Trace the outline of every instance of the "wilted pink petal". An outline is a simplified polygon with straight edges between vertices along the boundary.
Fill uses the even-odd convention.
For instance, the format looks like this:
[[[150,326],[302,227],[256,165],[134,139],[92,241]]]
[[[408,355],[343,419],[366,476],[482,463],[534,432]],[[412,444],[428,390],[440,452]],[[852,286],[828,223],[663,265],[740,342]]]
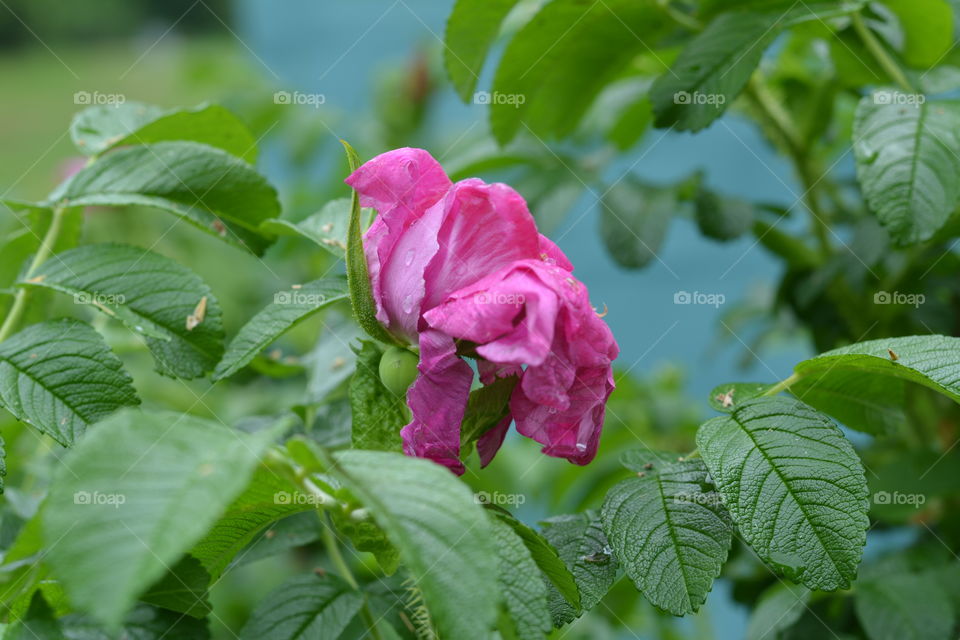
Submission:
[[[460,427],[469,397],[473,374],[472,368],[456,355],[456,348],[452,338],[440,332],[429,330],[420,334],[420,361],[418,368],[420,374],[406,395],[413,417],[412,421],[401,430],[404,452],[408,455],[430,459],[446,466],[459,475],[465,471],[460,458]]]
[[[476,445],[481,464],[481,468],[486,467],[491,461],[502,445],[511,422],[513,418],[509,415],[504,418],[496,425],[483,434],[477,441]]]

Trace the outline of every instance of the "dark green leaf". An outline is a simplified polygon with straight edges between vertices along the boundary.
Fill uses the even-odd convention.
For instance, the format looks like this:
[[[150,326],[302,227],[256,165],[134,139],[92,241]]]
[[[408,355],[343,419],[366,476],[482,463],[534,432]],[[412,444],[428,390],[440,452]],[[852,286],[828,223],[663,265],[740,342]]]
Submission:
[[[388,451],[402,451],[400,429],[410,421],[405,397],[392,394],[380,380],[379,364],[383,351],[372,341],[364,341],[357,353],[356,368],[350,383],[350,400],[352,415],[352,441],[354,448]]]
[[[276,293],[272,302],[259,312],[243,326],[231,342],[224,357],[217,366],[213,376],[215,381],[231,376],[247,364],[261,351],[287,331],[317,312],[337,302],[348,299],[346,283],[342,278],[325,278]]]
[[[322,576],[309,574],[294,577],[285,582],[261,601],[240,633],[240,640],[336,640],[359,611],[363,603],[363,596],[338,577],[329,574]]]
[[[674,455],[636,451],[631,453],[628,467],[636,471],[636,476],[620,482],[608,492],[601,513],[604,530],[615,554],[636,586],[652,604],[675,615],[683,615],[698,611],[726,559],[732,537],[732,527],[719,495],[707,487],[707,470],[701,460],[680,460]]]
[[[197,618],[204,618],[212,609],[209,600],[207,589],[211,581],[211,576],[194,557],[186,555],[177,564],[169,568],[166,574],[140,597],[141,601],[166,609],[182,613]]]
[[[497,425],[509,412],[509,400],[518,381],[517,377],[511,376],[506,378],[499,378],[492,383],[471,391],[465,413],[461,425],[461,447],[474,442],[490,429]]]
[[[345,255],[351,208],[351,201],[348,197],[329,201],[318,211],[302,220],[295,222],[281,218],[270,219],[263,222],[260,227],[265,232],[278,235],[297,235],[310,240],[336,257],[342,259]],[[361,209],[361,220],[369,219],[369,209]]]
[[[351,450],[337,454],[336,474],[340,476],[344,484],[366,507],[400,552],[402,560],[420,589],[440,636],[466,640],[487,638],[495,620],[498,596],[496,585],[496,560],[490,524],[481,507],[475,503],[473,493],[445,468],[432,462],[394,453]]]
[[[695,217],[700,230],[707,237],[722,241],[728,241],[739,237],[750,230],[753,224],[755,216],[753,206],[744,200],[722,196],[706,189],[700,189],[695,200]]]
[[[492,532],[498,559],[498,582],[506,610],[513,623],[513,628],[519,640],[543,638],[552,629],[551,615],[547,605],[547,588],[527,547],[511,526],[497,516],[491,519]]]
[[[211,637],[207,627],[207,621],[188,617],[176,612],[162,610],[145,604],[138,604],[126,618],[118,631],[108,631],[99,624],[85,616],[77,614],[68,615],[61,619],[66,640],[115,640],[119,638],[133,640],[163,640],[167,639],[186,640],[207,640]]]
[[[62,204],[69,206],[147,206],[167,211],[202,230],[233,244],[244,247],[259,255],[273,240],[259,232],[259,226],[264,220],[276,217],[280,210],[276,191],[263,176],[245,162],[219,149],[193,142],[159,142],[151,145],[123,148],[102,157],[76,174],[52,193],[45,205]]]
[[[45,539],[59,541],[50,547],[46,559],[66,589],[72,603],[108,626],[118,626],[138,596],[203,537],[219,516],[248,483],[259,456],[275,437],[275,429],[249,434],[183,414],[126,411],[109,418],[79,441],[58,470],[49,492],[43,522]]]
[[[257,150],[256,141],[242,122],[228,110],[218,105],[203,104],[193,108],[167,109],[135,102],[126,102],[119,105],[100,105],[91,107],[77,114],[70,125],[71,136],[78,149],[86,155],[98,155],[110,149],[122,146],[150,144],[163,141],[193,141],[219,148],[252,163],[256,160]]]
[[[631,269],[641,268],[656,258],[667,232],[669,224],[679,207],[676,190],[669,187],[657,187],[644,184],[632,178],[627,178],[615,184],[603,197],[600,221],[600,233],[606,247],[614,261],[621,266]]]
[[[901,244],[911,244],[928,239],[945,224],[956,207],[960,193],[960,143],[957,132],[960,127],[960,107],[957,103],[927,100],[917,104],[923,97],[889,90],[882,90],[861,99],[856,113],[853,135],[858,178],[867,203],[895,241]]]
[[[444,58],[447,72],[454,87],[465,102],[471,99],[489,50],[500,30],[501,24],[518,0],[457,0],[448,19],[446,29]]]
[[[65,446],[71,445],[89,426],[122,407],[138,405],[139,401],[121,362],[109,349],[99,334],[88,325],[79,321],[63,319],[45,322],[31,326],[0,343],[0,404],[18,419],[34,426]]]
[[[909,383],[920,384],[960,403],[960,338],[931,335],[874,340],[855,344],[830,351],[796,365],[795,373],[799,378],[788,390],[806,403],[830,415],[847,426],[870,433],[880,433],[903,426],[906,420],[904,410]]]
[[[780,572],[810,588],[828,591],[847,587],[855,576],[866,538],[868,499],[863,467],[853,448],[829,419],[799,401],[782,397],[763,397],[743,403],[729,415],[715,418],[703,424],[697,434],[697,444],[712,478],[741,534],[763,560]]]
[[[152,352],[159,372],[173,377],[196,378],[212,370],[222,355],[224,334],[222,327],[220,306],[209,287],[193,272],[165,256],[133,246],[116,244],[98,244],[79,247],[57,254],[40,266],[35,277],[19,285],[46,288],[74,296],[75,303],[91,305],[123,323],[143,339]],[[203,304],[205,311],[201,322],[188,329],[188,317],[193,315],[199,304]]]

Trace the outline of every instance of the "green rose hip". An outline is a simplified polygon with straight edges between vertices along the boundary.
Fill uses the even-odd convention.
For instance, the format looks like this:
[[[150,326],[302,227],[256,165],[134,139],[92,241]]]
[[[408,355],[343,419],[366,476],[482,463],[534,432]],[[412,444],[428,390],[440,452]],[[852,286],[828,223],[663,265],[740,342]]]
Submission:
[[[389,391],[400,396],[405,396],[408,388],[416,378],[418,374],[417,368],[418,360],[417,356],[405,349],[398,347],[390,347],[382,355],[379,366],[380,379]]]

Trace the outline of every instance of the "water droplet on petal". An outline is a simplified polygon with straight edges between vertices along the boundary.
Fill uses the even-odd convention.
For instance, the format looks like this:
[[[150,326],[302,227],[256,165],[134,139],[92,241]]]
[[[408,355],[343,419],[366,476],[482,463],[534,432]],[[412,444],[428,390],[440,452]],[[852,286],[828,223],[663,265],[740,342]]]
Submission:
[[[407,314],[412,313],[414,304],[413,301],[413,294],[409,294],[402,300],[402,311]]]
[[[407,252],[405,256],[404,263],[405,266],[410,266],[414,260],[415,254],[415,250],[411,248]]]
[[[587,449],[587,445],[584,443],[577,443],[576,445],[576,449],[581,452],[585,451]]]

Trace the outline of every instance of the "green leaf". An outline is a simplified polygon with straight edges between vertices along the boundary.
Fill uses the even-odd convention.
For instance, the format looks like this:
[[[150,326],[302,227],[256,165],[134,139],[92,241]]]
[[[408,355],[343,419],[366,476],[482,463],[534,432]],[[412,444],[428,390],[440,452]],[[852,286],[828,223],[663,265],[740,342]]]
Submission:
[[[264,221],[260,228],[267,233],[279,235],[297,235],[310,240],[336,257],[342,260],[345,256],[351,208],[351,201],[348,197],[333,200],[324,205],[320,210],[297,222],[280,218],[274,218]],[[372,209],[361,209],[361,221],[369,219]]]
[[[926,240],[944,225],[956,207],[960,193],[960,142],[956,133],[960,125],[960,108],[957,103],[927,100],[921,104],[901,104],[896,99],[917,97],[885,90],[861,99],[855,115],[853,137],[858,179],[868,204],[894,240],[901,244],[910,244]]]
[[[63,631],[50,606],[46,601],[41,591],[37,590],[33,594],[27,612],[21,619],[16,619],[8,628],[2,629],[4,640],[25,640],[55,638],[63,637]]]
[[[883,0],[883,4],[893,11],[900,23],[904,38],[902,53],[905,62],[911,66],[925,69],[940,63],[954,46],[954,20],[953,9],[946,0]]]
[[[28,327],[0,344],[0,405],[20,420],[32,425],[64,446],[69,446],[91,425],[122,407],[138,405],[139,401],[121,362],[109,349],[99,334],[90,326],[79,321],[63,319],[44,322]]]
[[[320,576],[311,573],[289,579],[272,592],[258,604],[251,617],[240,633],[240,640],[261,640],[267,638],[274,640],[336,640],[359,611],[363,603],[363,596],[338,577],[330,574]]]
[[[356,357],[353,351],[353,345],[364,338],[364,334],[352,318],[341,318],[332,314],[324,318],[323,332],[312,351],[302,359],[308,370],[307,386],[303,401],[306,405],[316,405],[326,402],[332,393],[343,387],[343,383],[353,375],[356,367]]]
[[[70,132],[74,143],[81,152],[87,155],[99,155],[111,149],[122,146],[150,144],[163,141],[193,141],[216,147],[251,163],[256,160],[257,150],[256,141],[243,123],[233,114],[222,106],[205,104],[190,108],[167,109],[135,102],[126,102],[119,105],[99,105],[88,108],[76,115],[71,123]]]
[[[290,550],[308,545],[319,540],[321,535],[321,524],[315,511],[311,510],[284,517],[261,530],[250,543],[241,550],[235,557],[234,566],[241,566],[249,564],[265,558],[289,552]]]
[[[518,639],[523,640],[542,638],[552,629],[551,615],[547,605],[547,588],[529,550],[511,526],[498,517],[494,517],[490,520],[498,561],[498,583],[506,609],[511,619]]]
[[[293,514],[315,509],[315,505],[303,499],[296,487],[270,470],[262,466],[257,468],[243,492],[233,500],[213,525],[190,551],[190,555],[196,558],[213,578],[218,578],[232,561],[273,523]]]
[[[710,405],[714,410],[728,413],[732,411],[740,404],[748,400],[762,395],[774,385],[765,383],[727,383],[716,386],[709,394],[708,401]]]
[[[207,590],[212,578],[195,557],[186,555],[179,562],[168,570],[166,574],[140,597],[141,601],[197,618],[203,618],[212,611]]]
[[[755,216],[754,208],[750,203],[740,199],[722,196],[706,189],[700,189],[696,197],[694,210],[697,223],[701,233],[707,237],[721,241],[727,241],[735,239],[748,232],[752,227]]]
[[[654,82],[650,95],[657,127],[674,127],[680,130],[697,131],[709,125],[725,111],[744,88],[766,49],[784,29],[806,21],[818,20],[855,11],[862,6],[863,2],[811,2],[807,3],[786,3],[778,8],[762,11],[732,11],[718,15],[704,30],[689,41],[671,68]]]
[[[697,434],[697,444],[713,480],[740,532],[761,558],[780,572],[812,589],[828,591],[847,587],[855,576],[866,538],[868,499],[863,467],[853,448],[829,419],[798,401],[782,397],[763,397],[743,403],[729,415],[715,418],[703,424]]]
[[[192,271],[164,256],[138,247],[116,244],[97,244],[83,246],[57,254],[38,268],[36,277],[20,282],[21,286],[46,288],[73,296],[76,303],[91,305],[123,323],[135,333],[142,336],[154,357],[159,372],[165,375],[190,379],[199,377],[213,369],[223,353],[223,333],[219,303],[208,286]],[[189,329],[187,320],[202,302],[205,309],[203,321]]]
[[[779,229],[775,225],[759,220],[753,223],[753,232],[758,242],[775,255],[783,259],[787,266],[797,269],[810,269],[816,267],[820,264],[820,258],[816,252],[800,239]]]
[[[645,184],[629,177],[617,183],[603,196],[600,220],[600,234],[608,252],[616,263],[625,268],[634,269],[643,267],[656,258],[667,232],[670,223],[679,206],[676,190],[670,187],[658,187]]]
[[[573,575],[579,591],[582,610],[586,611],[597,605],[616,580],[618,563],[609,546],[598,514],[588,512],[583,514],[555,516],[541,523],[543,535],[555,548]],[[578,614],[556,588],[551,587],[550,607],[555,626],[560,626],[574,619]]]
[[[261,351],[272,343],[284,333],[312,315],[335,303],[348,298],[345,279],[340,278],[323,278],[289,290],[276,293],[272,302],[259,312],[242,327],[230,344],[225,355],[216,368],[213,375],[215,381],[231,376],[245,366]]]
[[[398,549],[391,543],[383,529],[369,518],[355,519],[349,511],[341,512],[335,510],[330,513],[333,522],[338,532],[349,540],[356,550],[373,554],[382,571],[387,575],[392,575],[397,571],[400,561],[400,555]]]
[[[678,460],[675,455],[630,451],[628,468],[636,471],[636,475],[619,483],[608,492],[601,513],[604,530],[616,555],[637,587],[652,604],[676,616],[698,611],[727,557],[732,537],[732,526],[718,494],[707,488],[707,470],[701,460]]]
[[[499,33],[501,25],[518,0],[457,0],[451,12],[446,25],[444,58],[446,70],[454,87],[465,102],[470,100],[477,83],[489,50]]]
[[[259,457],[276,435],[273,429],[247,435],[222,425],[183,414],[126,411],[109,418],[83,438],[65,459],[50,488],[43,520],[44,538],[50,545],[46,559],[66,589],[72,603],[109,627],[117,627],[140,594],[164,575],[165,570],[198,542],[248,482]]]
[[[388,451],[403,451],[399,430],[410,421],[405,397],[396,395],[389,391],[380,380],[379,364],[383,351],[372,341],[363,341],[357,352],[356,369],[350,382],[350,402],[352,414],[352,442],[354,448]]]
[[[857,616],[869,640],[946,640],[954,636],[953,630],[954,612],[950,600],[940,585],[934,579],[908,574],[892,574],[876,580],[865,580],[858,582],[854,603]]]
[[[263,221],[278,216],[280,209],[276,191],[265,178],[248,164],[224,151],[199,143],[174,141],[119,149],[106,155],[80,171],[54,191],[44,205],[62,204],[66,206],[144,206],[164,210],[208,233],[260,255],[271,242],[258,228]]]
[[[758,600],[757,605],[750,617],[745,640],[776,640],[781,637],[781,632],[785,631],[797,623],[807,609],[807,604],[810,600],[811,592],[804,587],[781,581],[764,591]]]
[[[507,511],[498,507],[488,505],[488,512],[511,527],[515,533],[520,537],[530,553],[534,562],[547,579],[549,583],[578,614],[581,610],[580,601],[580,595],[575,578],[557,551],[545,537],[514,517]]]
[[[179,640],[208,640],[210,636],[206,620],[200,620],[177,613],[160,609],[144,604],[138,604],[126,618],[118,632],[109,632],[100,625],[86,616],[77,614],[67,615],[60,620],[68,640],[113,640],[120,638],[135,640],[163,640],[167,638]]]
[[[474,442],[504,419],[509,413],[509,401],[513,391],[519,379],[516,375],[504,378],[499,378],[492,383],[470,392],[468,403],[461,425],[461,447],[466,446]]]
[[[362,502],[399,550],[403,562],[420,589],[440,636],[466,640],[487,638],[496,618],[498,595],[496,585],[497,566],[490,523],[468,487],[458,480],[445,468],[432,462],[394,453],[351,450],[336,454],[337,466],[333,471],[342,479],[344,485]]]
[[[608,0],[600,5],[578,0],[555,0],[546,4],[514,37],[506,48],[495,75],[490,111],[491,129],[496,139],[504,145],[529,127],[537,136],[564,136],[571,132],[606,85],[615,80],[638,54],[649,52],[649,47],[671,24],[664,13],[652,3],[629,0]]]
[[[347,236],[346,269],[351,301],[355,318],[360,326],[371,337],[381,342],[404,346],[379,323],[376,317],[376,305],[373,297],[366,258],[363,248],[361,212],[358,193],[354,190],[351,201],[351,210]],[[341,140],[346,152],[351,172],[355,171],[360,165],[359,158],[354,149],[345,141]]]
[[[909,383],[920,384],[960,403],[960,338],[931,335],[881,339],[858,343],[827,352],[795,365],[795,374],[800,378],[789,386],[790,392],[806,403],[833,417],[848,427],[870,433],[880,433],[896,429],[906,423],[905,406]]]

